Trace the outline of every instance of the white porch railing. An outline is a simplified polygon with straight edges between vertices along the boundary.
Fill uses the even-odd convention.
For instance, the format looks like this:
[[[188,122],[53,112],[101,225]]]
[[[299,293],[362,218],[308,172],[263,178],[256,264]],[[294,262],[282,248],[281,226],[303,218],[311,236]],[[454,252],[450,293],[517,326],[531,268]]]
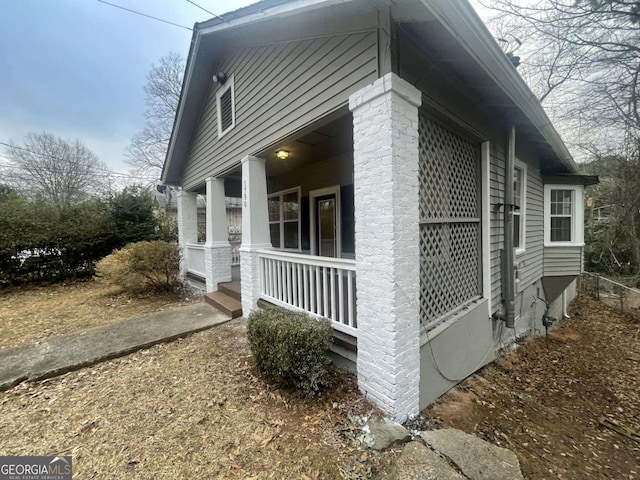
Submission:
[[[205,261],[204,244],[186,244],[183,253],[186,261],[188,273],[191,273],[205,278]]]
[[[356,300],[356,270],[355,261],[351,260],[305,255],[273,250],[261,250],[258,252],[260,261],[260,296],[265,300],[285,308],[300,310],[312,315],[330,319],[335,329],[357,337]]]
[[[240,251],[239,251],[241,244],[241,240],[230,240],[231,250],[231,264],[232,266],[236,266],[240,264]]]

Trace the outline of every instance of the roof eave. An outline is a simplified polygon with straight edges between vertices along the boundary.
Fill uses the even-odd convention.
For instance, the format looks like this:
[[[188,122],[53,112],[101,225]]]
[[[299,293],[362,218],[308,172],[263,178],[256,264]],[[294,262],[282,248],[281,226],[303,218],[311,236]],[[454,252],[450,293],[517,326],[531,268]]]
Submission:
[[[502,50],[484,23],[473,9],[463,8],[459,3],[446,0],[419,0],[427,8],[476,61],[490,78],[505,92],[529,120],[553,150],[559,161],[571,172],[577,172],[578,168],[570,153],[539,102]]]
[[[173,155],[176,137],[178,133],[181,118],[184,112],[185,104],[185,99],[188,94],[190,81],[193,73],[194,61],[196,51],[200,41],[200,36],[198,28],[199,24],[194,24],[192,38],[185,68],[180,96],[177,110],[175,115],[166,156],[161,175],[161,182],[167,184],[177,186],[177,182],[167,178],[169,167],[173,160]]]

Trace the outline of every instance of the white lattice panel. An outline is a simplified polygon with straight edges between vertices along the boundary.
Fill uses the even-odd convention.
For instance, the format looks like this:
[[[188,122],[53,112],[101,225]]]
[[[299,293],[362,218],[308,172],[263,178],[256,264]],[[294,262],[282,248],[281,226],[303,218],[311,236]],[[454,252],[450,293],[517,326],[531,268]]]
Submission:
[[[479,295],[481,291],[480,198],[480,147],[472,142],[421,115],[419,127],[420,171],[420,247],[421,259],[420,282],[420,305],[422,322],[430,325]]]

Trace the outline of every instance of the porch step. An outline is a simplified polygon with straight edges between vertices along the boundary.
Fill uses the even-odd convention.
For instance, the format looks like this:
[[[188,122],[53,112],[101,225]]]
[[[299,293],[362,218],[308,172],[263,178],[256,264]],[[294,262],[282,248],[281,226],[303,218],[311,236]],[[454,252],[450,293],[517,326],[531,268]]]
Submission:
[[[241,285],[239,281],[234,281],[232,282],[218,283],[218,291],[223,293],[241,302]]]
[[[204,297],[205,302],[222,312],[228,315],[233,319],[242,316],[242,311],[241,302],[237,299],[226,294],[221,291],[206,293]]]

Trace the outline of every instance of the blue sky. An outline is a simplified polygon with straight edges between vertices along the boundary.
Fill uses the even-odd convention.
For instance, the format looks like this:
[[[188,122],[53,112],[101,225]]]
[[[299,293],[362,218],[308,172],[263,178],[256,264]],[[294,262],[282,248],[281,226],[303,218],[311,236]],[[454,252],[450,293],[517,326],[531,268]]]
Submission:
[[[28,131],[46,131],[67,139],[78,139],[94,151],[104,162],[117,171],[125,172],[129,168],[124,162],[124,150],[134,133],[144,126],[144,86],[151,64],[171,51],[187,56],[192,32],[131,14],[94,0],[0,0],[0,142],[20,142]],[[211,16],[184,0],[109,0],[109,2],[190,27],[196,22],[207,20]],[[250,4],[253,0],[193,0],[213,13],[220,14]]]

